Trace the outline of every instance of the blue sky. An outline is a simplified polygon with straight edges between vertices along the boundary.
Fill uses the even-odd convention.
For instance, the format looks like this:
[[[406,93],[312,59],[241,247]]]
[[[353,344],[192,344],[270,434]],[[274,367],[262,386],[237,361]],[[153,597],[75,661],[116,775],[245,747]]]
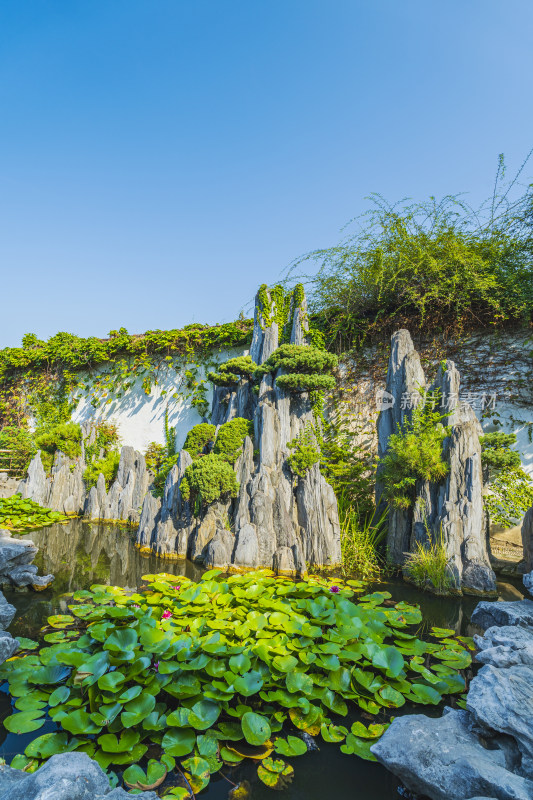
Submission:
[[[533,146],[531,90],[533,67],[531,0],[450,0],[438,3],[425,0],[53,0],[2,0],[0,7],[0,346],[16,346],[26,331],[46,338],[59,330],[100,337],[123,325],[131,332],[234,319],[262,282],[273,283],[292,260],[308,250],[336,243],[343,224],[369,206],[364,197],[375,190],[392,200],[407,196],[417,199],[465,190],[474,204],[491,193],[498,152],[505,152],[511,172]]]

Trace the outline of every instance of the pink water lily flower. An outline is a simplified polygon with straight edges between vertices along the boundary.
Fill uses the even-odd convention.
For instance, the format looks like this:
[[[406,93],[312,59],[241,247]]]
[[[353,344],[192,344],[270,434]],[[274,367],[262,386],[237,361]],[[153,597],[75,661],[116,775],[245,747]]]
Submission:
[[[179,585],[171,587],[174,589],[172,590],[176,590],[176,591],[180,589],[182,587]]]
[[[153,666],[156,672],[157,670],[158,672],[160,662],[158,661],[154,663]]]
[[[171,611],[167,609],[163,612],[162,617],[164,619],[168,619],[172,617],[172,615]]]
[[[330,592],[335,593],[339,593],[340,590],[338,586],[336,585],[334,585],[330,587]]]

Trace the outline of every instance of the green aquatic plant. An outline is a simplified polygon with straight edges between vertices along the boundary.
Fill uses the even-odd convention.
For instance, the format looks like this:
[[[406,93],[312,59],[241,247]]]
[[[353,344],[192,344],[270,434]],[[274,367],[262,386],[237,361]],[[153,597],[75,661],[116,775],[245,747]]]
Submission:
[[[24,530],[31,530],[47,526],[68,519],[66,515],[41,506],[37,503],[29,499],[24,499],[21,495],[17,493],[8,498],[0,499],[0,528],[4,528],[16,532],[20,532]]]
[[[450,568],[449,558],[441,535],[433,537],[428,533],[428,543],[417,542],[415,551],[408,555],[404,566],[404,570],[406,574],[418,588],[427,589],[438,594],[449,594],[455,585]]]
[[[355,574],[365,580],[376,580],[381,574],[384,560],[381,548],[386,538],[387,530],[384,513],[380,519],[374,520],[373,513],[363,518],[356,507],[350,504],[348,493],[342,493],[338,499],[341,545],[341,559],[343,574]]]
[[[148,585],[131,595],[125,589],[100,585],[75,593],[67,613],[50,617],[44,632],[45,646],[32,653],[33,642],[23,642],[20,656],[0,666],[0,677],[7,682],[16,707],[3,726],[13,734],[37,733],[49,716],[59,729],[38,736],[29,743],[25,735],[11,766],[32,771],[55,753],[81,750],[97,760],[103,769],[127,767],[122,779],[130,787],[160,786],[164,792],[166,776],[178,764],[188,790],[179,797],[192,797],[208,785],[211,775],[247,760],[258,765],[258,778],[272,788],[282,788],[294,774],[291,759],[307,752],[304,733],[339,745],[344,754],[375,760],[369,748],[387,728],[388,713],[409,703],[438,705],[445,696],[465,691],[463,672],[471,663],[470,653],[449,631],[433,630],[430,642],[418,639],[415,632],[422,619],[419,608],[403,602],[391,605],[389,592],[364,593],[363,583],[313,577],[297,583],[264,570],[225,578],[219,570],[211,570],[197,584],[184,577],[164,574],[143,576]],[[349,712],[362,712],[375,723],[347,722]]]
[[[239,485],[232,465],[220,455],[210,454],[198,459],[186,468],[180,487],[183,499],[192,501],[197,510],[218,500],[225,497],[237,497]]]

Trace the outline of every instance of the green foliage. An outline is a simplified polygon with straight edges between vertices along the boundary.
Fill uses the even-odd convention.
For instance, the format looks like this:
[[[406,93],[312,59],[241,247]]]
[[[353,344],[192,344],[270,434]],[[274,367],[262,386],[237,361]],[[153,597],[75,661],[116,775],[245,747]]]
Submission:
[[[403,429],[391,435],[389,439],[387,452],[381,461],[381,470],[380,479],[384,488],[384,496],[387,501],[400,508],[408,508],[413,504],[415,486],[418,479],[433,481],[440,481],[447,475],[449,467],[442,454],[442,443],[448,432],[442,424],[443,416],[433,410],[435,399],[429,395],[413,410],[412,419],[405,421]]]
[[[118,449],[119,439],[117,426],[109,421],[102,420],[95,424],[92,433],[93,443],[85,445],[85,456],[86,466],[83,476],[87,489],[96,485],[100,472],[104,475],[107,490],[115,479],[118,471],[120,456]]]
[[[495,476],[490,483],[484,497],[484,502],[489,514],[491,522],[504,528],[508,528],[519,523],[527,511],[533,504],[533,485],[527,473],[521,468],[512,468]]]
[[[152,354],[192,356],[196,353],[205,353],[217,348],[244,346],[251,340],[252,320],[239,320],[235,322],[214,326],[191,324],[181,329],[149,331],[142,335],[131,335],[123,328],[118,331],[111,331],[110,339],[84,338],[63,332],[55,335],[46,342],[25,336],[22,348],[6,348],[0,351],[0,378],[15,369],[42,369],[52,367],[69,370],[90,369],[96,366],[128,356],[135,357]]]
[[[230,463],[222,457],[213,453],[199,458],[186,468],[181,484],[181,494],[184,499],[194,501],[195,507],[199,509],[202,505],[208,505],[224,497],[236,497],[238,492],[238,485],[235,473]]]
[[[504,470],[513,469],[521,466],[520,456],[518,452],[510,449],[510,445],[516,443],[517,439],[516,434],[506,434],[502,432],[493,432],[480,437],[480,441],[482,446],[482,462],[489,467],[489,472],[494,475]]]
[[[41,458],[45,472],[50,472],[56,451],[60,451],[70,458],[74,459],[81,455],[81,448],[82,434],[80,425],[76,423],[62,423],[55,426],[36,431],[35,436],[36,447],[41,450]]]
[[[175,446],[176,438],[176,433],[175,428],[169,425],[168,416],[168,406],[165,410],[164,419],[164,428],[165,448],[167,457],[172,457],[175,453],[176,450]]]
[[[264,374],[273,372],[282,367],[285,371],[309,374],[316,374],[329,372],[337,366],[338,358],[333,354],[315,347],[303,345],[281,344],[259,368],[258,378]]]
[[[233,465],[242,451],[244,441],[247,436],[253,438],[254,430],[253,422],[244,418],[236,417],[220,426],[217,434],[213,452],[229,463]]]
[[[250,378],[257,367],[250,355],[230,359],[218,366],[218,371],[208,373],[208,379],[216,385],[225,386],[236,384],[242,376]]]
[[[103,451],[103,456],[112,450],[117,449],[119,442],[119,438],[117,426],[113,423],[105,420],[101,420],[96,423],[93,428],[94,440],[92,444],[85,443],[85,456],[86,462],[90,464]]]
[[[489,481],[485,494],[484,501],[492,522],[503,527],[510,527],[518,523],[533,503],[533,485],[527,473],[522,469],[520,455],[517,451],[511,449],[511,445],[516,444],[517,438],[515,434],[506,434],[502,432],[494,432],[487,434],[480,438],[482,449],[482,462],[488,470]]]
[[[354,425],[353,417],[339,408],[334,408],[328,420],[322,424],[323,435],[321,446],[321,471],[334,490],[339,504],[339,512],[353,509],[359,525],[365,528],[365,520],[372,516],[374,511],[374,499],[375,469],[373,456],[369,448],[357,443],[359,431]]]
[[[29,430],[26,423],[22,422],[21,426],[10,425],[4,426],[0,431],[0,450],[9,450],[10,454],[0,454],[0,470],[5,467],[7,463],[11,463],[11,467],[16,469],[20,475],[24,473],[36,452],[35,444],[32,433]]]
[[[455,584],[449,566],[447,553],[441,536],[433,538],[428,533],[428,541],[425,545],[417,541],[415,552],[408,554],[404,567],[404,571],[418,588],[431,590],[438,594],[449,594]]]
[[[164,458],[160,465],[156,475],[154,479],[155,495],[159,497],[162,497],[164,490],[164,486],[169,473],[174,465],[176,464],[179,458],[179,453],[176,453],[171,456]]]
[[[6,348],[0,351],[0,425],[17,425],[27,416],[29,408],[37,419],[39,427],[52,427],[69,419],[72,403],[84,397],[96,408],[121,397],[139,378],[147,395],[159,383],[161,370],[175,370],[181,377],[172,398],[184,394],[202,417],[208,415],[207,382],[199,377],[200,365],[208,369],[211,365],[213,351],[228,347],[245,347],[251,339],[252,321],[241,319],[235,322],[216,326],[190,325],[181,330],[163,331],[150,331],[141,336],[129,335],[124,328],[110,332],[110,339],[103,340],[92,337],[85,339],[62,332],[45,342],[30,334],[24,337],[22,348]]]
[[[100,473],[103,474],[106,486],[106,489],[108,489],[117,476],[120,459],[120,453],[116,451],[111,450],[102,458],[88,464],[84,471],[83,478],[86,484],[86,489],[89,490],[92,486],[96,486]]]
[[[183,448],[190,454],[193,459],[198,458],[209,444],[214,442],[216,431],[216,426],[208,423],[200,423],[192,428],[187,434]]]
[[[314,577],[296,582],[261,571],[224,578],[219,569],[205,573],[199,583],[165,574],[143,576],[148,585],[134,595],[122,588],[100,585],[75,593],[67,614],[50,617],[44,635],[47,642],[37,653],[27,650],[0,667],[0,679],[7,680],[11,694],[24,700],[24,707],[3,720],[7,731],[21,735],[21,751],[12,765],[24,769],[31,759],[36,767],[56,753],[83,750],[105,769],[126,767],[123,777],[129,787],[163,786],[167,772],[170,784],[176,784],[175,764],[196,795],[224,765],[259,764],[259,779],[272,788],[282,788],[292,776],[293,767],[285,762],[308,751],[299,735],[308,734],[339,745],[345,753],[372,760],[369,744],[381,736],[388,724],[346,723],[348,714],[358,709],[371,718],[409,702],[436,705],[447,695],[464,692],[465,682],[458,671],[471,665],[470,655],[450,631],[434,631],[428,643],[415,638],[422,619],[419,608],[403,602],[391,606],[389,592],[377,592],[357,598],[364,590],[362,584]],[[49,716],[58,729],[30,740],[26,733],[39,730]],[[146,753],[151,759],[141,770],[138,765]]]
[[[65,515],[40,506],[40,505],[29,499],[23,499],[20,494],[15,494],[8,498],[0,499],[0,528],[4,528],[17,532],[21,532],[25,530],[32,530],[50,525],[56,522],[62,521],[68,519]]]
[[[336,381],[334,377],[329,375],[311,374],[295,374],[281,375],[276,378],[276,384],[282,388],[292,392],[315,391],[333,391],[336,385]]]
[[[288,448],[292,451],[287,460],[292,472],[299,477],[304,477],[309,469],[316,463],[320,462],[321,454],[319,444],[313,427],[310,423],[306,423],[303,432],[287,444]]]
[[[476,213],[457,197],[447,196],[439,201],[432,197],[426,202],[389,204],[379,195],[372,195],[372,208],[356,220],[358,229],[332,248],[313,251],[295,262],[294,270],[311,261],[314,267],[309,277],[312,288],[309,304],[315,320],[326,336],[327,344],[343,351],[372,333],[389,333],[400,326],[425,332],[502,324],[508,321],[527,320],[533,308],[533,243],[531,233],[531,189],[523,199],[522,218],[516,212],[517,206],[501,207],[498,214],[487,214],[487,207]]]
[[[165,446],[156,442],[151,442],[145,452],[145,459],[147,468],[153,473],[157,474],[164,460],[166,451]]]
[[[338,498],[338,504],[341,539],[341,562],[344,575],[356,575],[364,580],[378,580],[382,570],[382,561],[381,550],[387,534],[387,527],[385,523],[385,514],[376,523],[373,519],[373,514],[369,513],[367,517],[362,517],[358,507],[351,504],[349,492],[342,492]]]
[[[335,388],[336,382],[333,376],[327,374],[336,367],[338,360],[336,356],[326,351],[313,346],[281,344],[265,362],[254,370],[253,377],[258,382],[264,375],[275,372],[280,368],[285,373],[277,376],[276,382],[280,387],[294,392],[309,391],[331,391]]]

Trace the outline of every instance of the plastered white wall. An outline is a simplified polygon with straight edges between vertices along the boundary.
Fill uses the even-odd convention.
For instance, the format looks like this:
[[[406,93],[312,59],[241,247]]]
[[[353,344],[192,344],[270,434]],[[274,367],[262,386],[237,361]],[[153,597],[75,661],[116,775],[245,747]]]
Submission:
[[[176,448],[181,449],[189,430],[195,425],[201,422],[202,418],[191,404],[191,396],[187,397],[184,372],[193,365],[182,366],[177,370],[170,364],[161,367],[157,377],[158,384],[152,386],[150,394],[146,394],[142,386],[142,377],[137,378],[132,386],[119,398],[113,398],[110,403],[103,402],[96,409],[92,406],[90,397],[80,399],[71,420],[80,423],[90,420],[108,420],[117,424],[121,444],[131,446],[143,453],[151,442],[164,443],[164,418],[167,407],[169,424],[176,429]],[[232,357],[248,353],[247,349],[226,349],[213,356],[213,361],[220,363]],[[212,385],[208,382],[208,391],[207,400],[211,405],[212,395]],[[200,366],[198,378],[204,378],[206,370]],[[90,378],[81,373],[79,378]],[[178,393],[176,399],[171,395]]]

